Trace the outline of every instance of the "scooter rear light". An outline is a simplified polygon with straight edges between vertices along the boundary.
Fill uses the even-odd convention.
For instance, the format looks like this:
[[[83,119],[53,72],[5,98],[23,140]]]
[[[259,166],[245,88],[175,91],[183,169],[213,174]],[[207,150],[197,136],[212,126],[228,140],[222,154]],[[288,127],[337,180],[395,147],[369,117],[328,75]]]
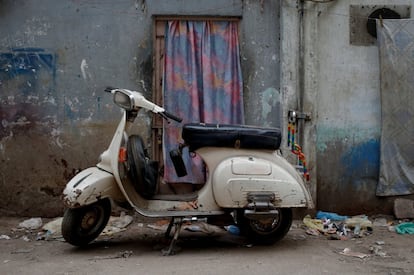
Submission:
[[[120,162],[126,162],[127,160],[127,149],[124,147],[120,147],[119,151],[118,160]]]

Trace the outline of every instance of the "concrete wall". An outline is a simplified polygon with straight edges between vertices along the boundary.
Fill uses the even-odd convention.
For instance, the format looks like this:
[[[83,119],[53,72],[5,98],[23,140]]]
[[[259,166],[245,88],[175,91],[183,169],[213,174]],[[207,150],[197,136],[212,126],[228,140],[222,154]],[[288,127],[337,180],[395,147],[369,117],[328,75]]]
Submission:
[[[267,0],[198,1],[184,0],[101,1],[1,0],[0,8],[0,214],[57,216],[63,211],[60,195],[65,184],[78,170],[93,165],[108,143],[121,113],[111,102],[111,97],[101,91],[107,85],[138,89],[151,97],[152,75],[152,15],[236,16],[242,18],[240,38],[245,99],[246,123],[250,124],[282,127],[286,134],[288,110],[297,110],[311,115],[311,122],[300,122],[298,140],[306,155],[311,176],[309,184],[319,209],[349,214],[391,212],[393,198],[379,198],[375,196],[379,167],[380,115],[378,48],[372,43],[354,43],[359,36],[360,28],[351,23],[358,18],[351,14],[363,6],[402,5],[413,7],[414,0],[338,0],[323,4],[306,1],[302,9],[301,0]],[[285,139],[283,143],[284,154],[294,163],[294,158],[287,148]],[[151,119],[142,112],[144,121],[140,128],[148,128]]]
[[[119,109],[112,104],[112,98],[102,90],[108,85],[140,90],[147,96],[151,97],[152,75],[152,15],[193,15],[236,16],[242,17],[241,25],[242,63],[245,82],[246,121],[251,124],[278,126],[280,122],[279,67],[279,4],[277,0],[267,1],[242,0],[224,1],[201,1],[177,0],[84,1],[80,0],[63,1],[43,0],[1,0],[0,5],[0,209],[0,214],[54,216],[61,215],[63,209],[60,196],[66,182],[79,170],[95,164],[99,155],[105,148],[121,115]],[[140,128],[147,130],[150,120],[146,114],[139,114],[145,118]]]
[[[116,121],[121,115],[120,111],[111,103],[113,99],[102,91],[106,85],[118,86],[134,89],[140,86],[141,80],[150,86],[148,82],[151,78],[146,75],[151,69],[151,42],[150,38],[151,20],[145,13],[145,8],[135,1],[120,1],[116,4],[112,1],[0,1],[0,43],[1,63],[0,74],[1,78],[0,93],[1,108],[0,143],[0,211],[8,214],[53,216],[60,214],[62,207],[60,195],[66,182],[80,169],[93,165],[111,137]]]
[[[283,35],[282,50],[282,85],[285,97],[284,106],[299,109],[312,115],[312,121],[304,123],[301,129],[303,136],[301,142],[310,161],[312,179],[311,187],[317,201],[318,209],[348,214],[373,213],[391,213],[394,198],[380,198],[375,195],[379,172],[380,119],[380,91],[378,49],[375,44],[356,45],[359,43],[351,43],[352,32],[366,32],[365,26],[355,27],[352,22],[361,18],[350,13],[350,6],[354,4],[353,10],[362,10],[374,5],[381,6],[387,3],[392,9],[394,5],[413,5],[414,1],[407,0],[387,1],[361,0],[339,0],[321,4],[307,2],[303,7],[303,21],[304,27],[303,46],[293,53],[290,49],[299,44],[300,38],[292,34],[300,33],[300,6],[298,1],[282,1],[282,30]]]

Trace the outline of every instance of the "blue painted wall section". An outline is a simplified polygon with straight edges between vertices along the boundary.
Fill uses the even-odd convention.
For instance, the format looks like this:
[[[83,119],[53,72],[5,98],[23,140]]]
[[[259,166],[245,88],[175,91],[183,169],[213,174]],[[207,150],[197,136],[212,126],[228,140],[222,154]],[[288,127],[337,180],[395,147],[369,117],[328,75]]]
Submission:
[[[374,178],[372,179],[378,178],[379,172],[379,165],[380,149],[378,140],[370,140],[366,142],[354,146],[347,151],[342,154],[340,170],[342,170],[342,175],[347,178],[349,178],[350,182],[356,186],[353,187],[358,188],[359,180],[361,178]]]
[[[323,150],[319,152],[317,163],[319,168],[323,171],[322,176],[318,175],[317,205],[319,210],[338,212],[349,215],[354,215],[376,213],[388,213],[392,211],[392,198],[379,198],[375,196],[376,189],[379,175],[380,143],[379,138],[374,138],[360,139],[354,141],[341,137],[329,141],[325,140],[322,146]]]
[[[57,113],[57,106],[55,86],[56,76],[56,55],[53,53],[44,49],[36,48],[13,48],[6,52],[0,52],[0,101],[2,106],[0,110],[0,119],[2,123],[2,127],[0,127],[0,138],[9,135],[12,125],[15,129],[18,125],[35,127],[38,123],[50,121],[52,115]]]

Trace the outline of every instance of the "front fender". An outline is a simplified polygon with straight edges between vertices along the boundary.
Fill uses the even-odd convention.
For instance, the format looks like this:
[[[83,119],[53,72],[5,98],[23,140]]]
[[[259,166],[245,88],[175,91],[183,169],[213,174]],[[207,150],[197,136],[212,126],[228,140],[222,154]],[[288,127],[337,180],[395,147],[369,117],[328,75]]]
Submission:
[[[65,205],[70,208],[74,208],[91,204],[103,198],[111,198],[116,201],[121,202],[125,200],[112,174],[96,167],[91,167],[82,171],[70,180],[67,184],[63,192],[63,201]]]

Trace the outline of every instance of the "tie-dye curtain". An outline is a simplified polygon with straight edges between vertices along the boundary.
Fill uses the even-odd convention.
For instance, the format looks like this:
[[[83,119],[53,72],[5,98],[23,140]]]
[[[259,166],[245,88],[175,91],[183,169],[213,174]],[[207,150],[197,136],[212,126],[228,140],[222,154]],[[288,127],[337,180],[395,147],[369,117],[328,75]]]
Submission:
[[[238,26],[237,22],[221,21],[169,21],[166,26],[165,55],[163,92],[165,109],[177,114],[183,118],[183,123],[194,122],[229,124],[244,124],[242,79],[239,55]],[[182,152],[188,175],[184,177],[177,177],[169,155],[170,151],[177,148],[177,144],[183,142],[181,138],[182,124],[172,122],[164,125],[163,147],[164,155],[164,181],[169,182],[180,182],[203,183],[205,179],[205,173],[202,162],[199,158],[189,154],[187,148]]]

